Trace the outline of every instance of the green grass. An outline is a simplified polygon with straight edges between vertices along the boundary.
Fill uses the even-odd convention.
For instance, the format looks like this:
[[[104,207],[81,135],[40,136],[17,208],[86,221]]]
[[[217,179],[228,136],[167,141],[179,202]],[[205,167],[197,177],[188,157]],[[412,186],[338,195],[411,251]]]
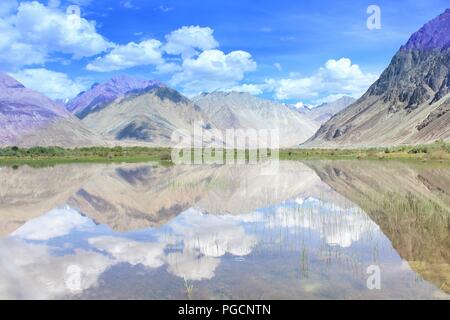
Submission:
[[[36,166],[67,163],[92,163],[123,162],[140,162],[153,161],[166,162],[170,163],[171,157],[171,148],[154,148],[132,147],[125,148],[121,147],[108,148],[104,147],[78,148],[70,149],[66,149],[58,147],[41,147],[27,148],[9,147],[0,149],[0,164],[7,165],[26,165]]]
[[[289,160],[318,159],[394,159],[433,160],[450,160],[450,144],[443,141],[438,141],[434,143],[425,145],[409,146],[402,146],[382,148],[354,149],[285,149],[280,151],[280,159]]]
[[[31,148],[7,147],[0,150],[0,164],[5,165],[19,165],[26,164],[34,166],[63,163],[85,163],[126,162],[138,162],[155,161],[171,163],[171,148],[127,147],[116,147],[112,148],[100,147],[80,148],[68,149],[57,147],[37,147]],[[388,148],[350,149],[285,149],[279,150],[279,156],[281,160],[337,159],[401,159],[424,160],[433,160],[450,161],[450,143],[446,143],[441,140],[432,144],[413,146],[403,146]],[[241,157],[244,155],[234,150],[235,158]],[[244,157],[248,159],[249,153],[247,150]],[[269,151],[269,154],[274,151]]]

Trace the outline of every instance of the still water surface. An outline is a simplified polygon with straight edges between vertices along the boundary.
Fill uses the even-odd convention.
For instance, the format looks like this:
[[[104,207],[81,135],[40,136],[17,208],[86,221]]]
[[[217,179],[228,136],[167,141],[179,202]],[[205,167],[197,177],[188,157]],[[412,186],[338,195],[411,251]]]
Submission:
[[[450,288],[450,168],[443,164],[430,165],[389,162],[342,161],[316,161],[312,162],[281,162],[276,175],[269,175],[261,166],[181,166],[165,167],[154,164],[92,165],[65,165],[41,168],[19,167],[0,167],[0,299],[376,299],[449,299]],[[374,266],[380,270],[380,289],[369,290],[367,283],[369,266]]]

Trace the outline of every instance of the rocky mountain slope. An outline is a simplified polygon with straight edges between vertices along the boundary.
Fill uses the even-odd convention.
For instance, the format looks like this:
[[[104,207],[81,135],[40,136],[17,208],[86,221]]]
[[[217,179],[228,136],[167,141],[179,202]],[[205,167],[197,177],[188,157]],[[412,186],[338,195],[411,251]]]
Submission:
[[[101,145],[104,143],[99,139],[90,131],[75,117],[58,104],[39,93],[24,87],[23,85],[8,75],[0,73],[0,146],[10,146],[14,145],[27,147],[34,146],[58,146],[73,147],[80,146]]]
[[[74,164],[37,170],[24,166],[17,169],[7,168],[0,170],[0,181],[4,181],[4,188],[0,189],[0,235],[5,235],[12,232],[29,220],[40,216],[55,208],[68,205],[97,222],[118,231],[128,231],[161,226],[189,208],[194,208],[206,213],[218,215],[250,213],[261,207],[269,207],[300,196],[304,198],[312,197],[322,199],[331,198],[335,201],[345,202],[320,180],[313,170],[299,162],[281,161],[277,176],[260,174],[265,170],[265,165],[239,166],[174,166],[166,167],[148,164],[94,165],[84,165]]]
[[[280,129],[280,146],[287,147],[295,146],[305,141],[314,134],[318,127],[316,123],[300,113],[295,111],[284,105],[268,100],[255,97],[247,93],[229,92],[231,93],[219,92],[201,94],[192,100],[196,103],[216,127],[222,130],[231,129]]]
[[[450,194],[448,187],[450,180],[450,172],[445,166],[409,165],[399,162],[395,162],[388,166],[371,162],[360,162],[356,167],[353,163],[346,161],[309,161],[308,166],[315,170],[322,180],[339,193],[356,204],[365,211],[391,241],[395,249],[414,271],[447,293],[450,293],[450,259],[450,235],[448,228],[450,221]]]
[[[196,105],[176,91],[170,88],[164,86],[152,87],[147,88],[122,97],[94,112],[89,113],[82,121],[89,128],[106,139],[115,140],[136,144],[144,143],[159,146],[169,146],[175,144],[171,140],[173,132],[177,130],[184,130],[190,133],[194,132],[194,128],[200,129],[209,127],[207,118]]]
[[[413,34],[407,43],[403,45],[393,58],[390,64],[380,77],[358,101],[335,116],[322,126],[318,132],[303,146],[310,147],[353,147],[386,146],[404,144],[428,143],[439,139],[450,140],[450,9],[447,9],[444,13],[424,25],[420,30]]]
[[[89,90],[82,92],[76,97],[67,103],[66,108],[71,112],[81,119],[85,118],[88,115],[93,112],[97,112],[115,100],[128,94],[134,94],[146,89],[162,87],[163,86],[159,81],[145,80],[140,80],[135,78],[124,76],[119,76],[113,78],[106,82],[101,84],[94,84]]]

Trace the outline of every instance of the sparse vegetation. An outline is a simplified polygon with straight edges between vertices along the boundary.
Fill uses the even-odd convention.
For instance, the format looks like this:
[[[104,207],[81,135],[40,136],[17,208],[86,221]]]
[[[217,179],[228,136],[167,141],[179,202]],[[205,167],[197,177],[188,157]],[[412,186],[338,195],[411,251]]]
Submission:
[[[97,147],[66,149],[58,147],[44,147],[20,148],[14,146],[0,149],[0,163],[13,164],[17,163],[19,164],[23,163],[30,164],[42,162],[62,163],[67,162],[130,162],[153,161],[170,161],[171,157],[171,148],[124,147],[117,146],[112,148]]]
[[[98,147],[67,149],[58,147],[44,147],[22,148],[15,146],[0,149],[0,163],[15,164],[27,163],[50,162],[58,163],[65,162],[131,162],[154,161],[171,162],[171,148],[128,147],[121,147],[119,146],[111,148],[103,147]],[[401,146],[386,148],[352,149],[283,149],[279,151],[280,159],[285,160],[320,159],[409,159],[450,161],[450,143],[439,141],[432,144],[413,146]],[[249,156],[248,149],[244,154],[234,150],[235,158],[239,158],[245,156],[247,160]],[[257,156],[259,160],[260,155],[258,152]],[[271,156],[270,149],[268,155]],[[211,153],[215,154],[216,150]]]
[[[281,159],[295,160],[308,159],[331,159],[335,158],[340,159],[405,159],[432,160],[450,160],[450,143],[442,141],[438,141],[434,143],[425,145],[409,146],[402,146],[378,148],[358,149],[295,149],[281,150],[280,155]]]

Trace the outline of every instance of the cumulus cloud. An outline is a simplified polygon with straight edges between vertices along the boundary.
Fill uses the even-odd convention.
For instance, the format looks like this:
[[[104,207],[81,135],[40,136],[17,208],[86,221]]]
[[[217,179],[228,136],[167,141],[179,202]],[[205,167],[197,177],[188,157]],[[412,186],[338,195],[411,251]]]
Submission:
[[[184,70],[183,63],[189,66],[195,61],[197,56],[202,54],[206,50],[212,49],[218,46],[218,42],[213,37],[213,30],[207,27],[191,26],[185,26],[166,35],[166,44],[154,39],[144,41],[140,43],[131,42],[125,45],[117,45],[107,54],[94,60],[86,66],[87,70],[101,72],[107,72],[126,69],[138,66],[144,66],[151,65],[155,66],[157,72],[161,74],[170,74],[179,73]],[[176,57],[168,57],[163,54],[170,56],[181,56],[181,59]]]
[[[195,209],[190,209],[184,212],[171,223],[170,227],[177,240],[183,240],[184,248],[190,252],[197,252],[204,256],[211,257],[220,257],[228,253],[237,256],[244,256],[250,254],[257,241],[256,237],[252,235],[248,235],[243,227],[231,216],[226,215],[222,216],[217,216],[205,214]]]
[[[121,262],[125,262],[134,265],[142,264],[143,265],[150,268],[156,268],[161,266],[165,263],[163,262],[165,244],[163,243],[139,242],[124,238],[108,236],[100,236],[88,240],[89,243],[100,250],[108,253]]]
[[[14,20],[15,24],[23,39],[32,44],[46,46],[49,52],[57,51],[73,55],[75,59],[92,56],[102,52],[109,48],[112,44],[104,39],[104,37],[97,33],[94,21],[90,22],[80,17],[76,18],[58,10],[49,8],[37,2],[26,2],[20,4],[17,14]]]
[[[70,79],[68,75],[66,74],[53,71],[42,68],[37,68],[33,69],[25,69],[9,74],[23,84],[28,88],[38,91],[53,99],[58,99],[63,100],[72,98],[82,91],[84,91],[90,86],[90,81],[83,78],[79,78],[75,80]]]
[[[249,93],[253,95],[259,95],[263,93],[263,89],[259,86],[254,84],[241,84],[243,85],[234,86],[228,89],[224,90],[226,92],[234,91],[237,92],[244,92]]]
[[[37,46],[24,42],[20,32],[7,20],[0,18],[0,69],[5,70],[9,70],[17,68],[19,66],[35,64],[43,64],[47,59],[47,51],[41,46]]]
[[[13,233],[10,235],[28,240],[47,240],[69,234],[73,229],[82,230],[88,230],[96,225],[89,219],[81,215],[75,210],[68,208],[63,208],[61,209],[54,209],[45,215],[27,222]]]
[[[214,30],[208,27],[192,26],[183,26],[183,27],[172,32],[166,36],[166,44],[164,48],[167,53],[173,55],[182,55],[183,59],[188,59],[199,53],[198,50],[202,51],[217,48],[219,44],[218,43],[213,36]]]
[[[100,53],[113,46],[104,37],[97,33],[95,23],[74,15],[68,15],[54,6],[48,7],[38,2],[24,2],[17,6],[14,1],[6,0],[0,7],[0,68],[9,70],[23,66],[34,64],[42,64],[49,60],[50,55],[57,52],[71,55],[75,59],[92,56]]]
[[[155,65],[161,65],[165,63],[162,57],[162,53],[160,48],[162,44],[157,40],[152,39],[150,40],[146,40],[139,43],[131,42],[126,45],[118,45],[113,50],[103,57],[99,57],[86,66],[87,70],[101,72],[105,72],[114,71],[131,68],[136,66]]]
[[[229,88],[237,85],[239,81],[243,80],[246,73],[256,70],[257,66],[250,53],[243,51],[233,51],[227,54],[219,50],[215,49],[203,51],[198,57],[184,60],[182,66],[182,71],[174,75],[171,80],[171,84],[181,86],[185,92],[194,94],[202,91],[205,92]]]
[[[212,279],[215,275],[215,271],[219,264],[220,260],[216,258],[211,257],[199,256],[194,253],[184,251],[186,252],[179,252],[169,253],[166,258],[166,261],[168,265],[168,272],[183,279],[193,281],[198,281],[208,279]]]
[[[266,84],[274,91],[276,99],[302,99],[319,98],[320,96],[343,95],[349,95],[355,97],[362,95],[367,88],[376,80],[378,76],[370,73],[364,73],[357,64],[353,64],[349,58],[342,58],[338,60],[331,59],[327,61],[324,66],[319,69],[314,75],[307,77],[298,77],[281,79],[277,80],[271,79],[267,80]]]
[[[8,238],[0,240],[0,299],[61,299],[96,286],[100,275],[116,262],[101,254],[83,250],[77,250],[72,254],[61,256],[55,253],[51,246],[30,243],[19,238]]]
[[[172,75],[170,83],[179,88],[187,95],[193,95],[203,91],[212,91],[216,90],[249,92],[253,94],[260,94],[264,91],[258,85],[248,84],[240,85],[246,73],[256,70],[257,66],[250,53],[238,50],[227,53],[217,49],[219,44],[213,36],[214,30],[208,27],[192,26],[183,26],[183,27],[165,35],[166,43],[153,39],[137,43],[131,42],[125,45],[117,45],[107,54],[97,58],[86,66],[88,71],[107,72],[121,70],[139,66],[154,66],[157,73]]]
[[[281,227],[291,229],[302,228],[312,230],[321,236],[329,246],[339,246],[343,248],[348,248],[354,243],[367,236],[372,236],[379,232],[379,228],[361,209],[354,207],[344,209],[331,203],[324,202],[314,198],[297,198],[295,200],[296,206],[288,206],[282,205],[275,209],[273,213],[267,214],[258,211],[252,215],[253,220],[262,222],[268,230],[277,230]]]

